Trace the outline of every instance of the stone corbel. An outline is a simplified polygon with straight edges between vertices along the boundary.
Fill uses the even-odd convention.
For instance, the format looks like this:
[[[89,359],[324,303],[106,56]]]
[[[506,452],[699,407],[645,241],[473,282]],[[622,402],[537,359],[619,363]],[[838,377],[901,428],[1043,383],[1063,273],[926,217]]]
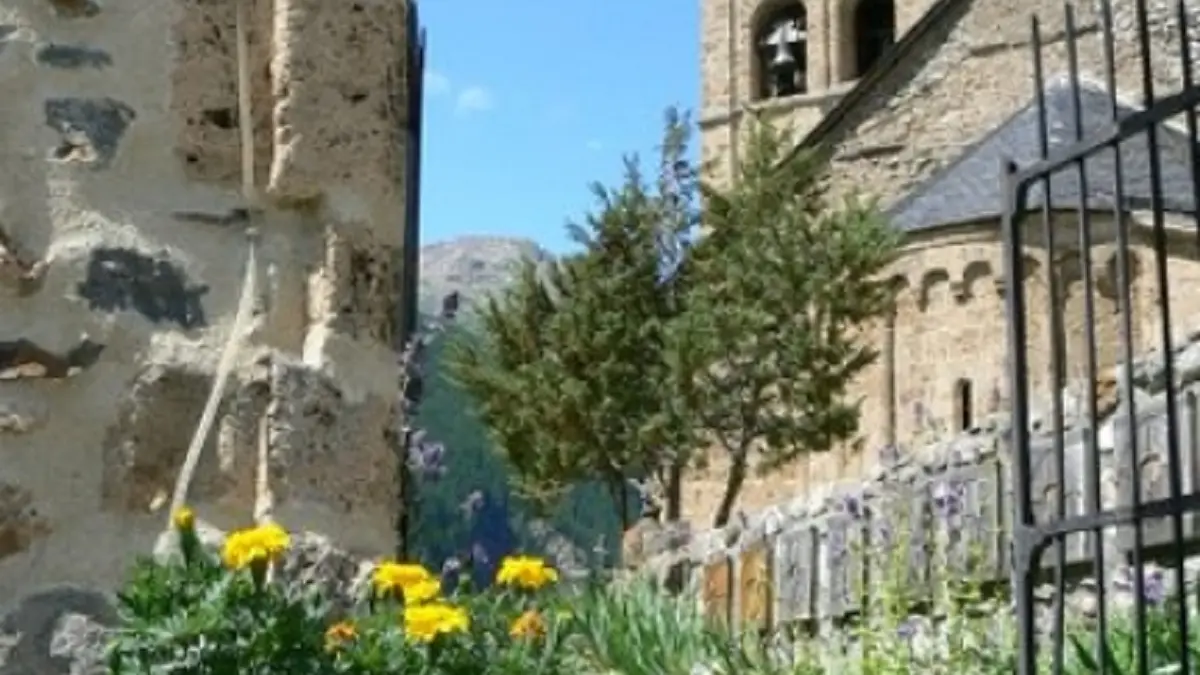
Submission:
[[[993,287],[997,295],[1002,298],[1006,296],[1007,284],[1006,278],[1002,276],[997,276],[993,278]]]

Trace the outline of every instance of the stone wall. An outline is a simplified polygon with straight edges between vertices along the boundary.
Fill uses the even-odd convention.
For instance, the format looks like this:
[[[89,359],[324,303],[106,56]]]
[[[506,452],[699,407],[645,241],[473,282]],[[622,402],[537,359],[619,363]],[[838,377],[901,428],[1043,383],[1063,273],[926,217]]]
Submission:
[[[880,354],[849,386],[849,399],[862,401],[858,442],[802,457],[766,476],[750,476],[737,504],[748,511],[763,509],[828,483],[868,477],[880,460],[879,453],[890,446],[901,445],[923,459],[928,436],[955,433],[1007,408],[1009,402],[1005,262],[998,221],[994,219],[910,235],[901,255],[887,271],[898,291],[894,316],[864,327]],[[1046,280],[1052,263],[1063,294],[1057,310],[1063,321],[1068,379],[1080,378],[1087,372],[1085,326],[1093,322],[1098,371],[1107,372],[1121,355],[1116,266],[1116,221],[1110,213],[1093,213],[1089,219],[1094,312],[1087,312],[1078,245],[1081,220],[1076,213],[1058,213],[1053,220],[1058,237],[1053,264],[1044,239],[1044,227],[1039,218],[1028,218],[1025,229],[1027,355],[1031,390],[1039,401],[1049,395],[1051,368],[1050,296]],[[1143,213],[1128,214],[1133,350],[1138,354],[1160,343],[1158,292],[1151,217]],[[1167,222],[1170,315],[1175,326],[1192,328],[1200,317],[1200,297],[1187,291],[1200,279],[1200,265],[1189,220],[1170,213]],[[727,460],[719,450],[710,459],[707,471],[689,471],[683,492],[683,517],[700,523],[709,520],[722,496]]]
[[[694,594],[711,616],[737,624],[776,627],[801,624],[815,631],[827,631],[874,599],[871,585],[880,583],[888,548],[903,531],[910,588],[933,588],[938,578],[961,578],[968,573],[982,580],[1006,583],[1011,569],[1009,538],[1013,494],[1011,460],[1006,421],[998,415],[976,429],[927,447],[923,452],[885,457],[867,481],[825,485],[810,494],[739,519],[724,529],[690,536],[685,528],[652,528],[644,531],[642,569],[661,575],[676,565],[683,568],[687,592]],[[1135,425],[1130,425],[1127,405],[1119,401],[1096,429],[1100,467],[1101,502],[1106,509],[1131,503],[1130,465],[1136,461],[1142,469],[1142,501],[1167,498],[1167,419],[1163,354],[1152,352],[1135,363]],[[1178,432],[1184,493],[1200,489],[1200,331],[1177,341],[1173,356],[1177,378]],[[1065,391],[1065,476],[1067,515],[1087,513],[1091,468],[1086,412],[1071,388]],[[1039,413],[1031,420],[1033,479],[1031,487],[1037,523],[1057,521],[1057,476],[1050,418]],[[1070,536],[1065,547],[1071,606],[1082,613],[1095,612],[1095,584],[1091,580],[1093,553],[1087,534]],[[1106,580],[1118,603],[1129,600],[1128,566],[1134,542],[1132,528],[1113,528],[1104,533],[1105,560],[1112,569]],[[1150,560],[1166,555],[1171,541],[1169,519],[1146,521],[1143,543]],[[1184,520],[1188,543],[1200,542],[1200,517],[1191,514]],[[1054,594],[1049,581],[1037,594],[1047,607]],[[1053,548],[1040,561],[1046,569],[1054,564]],[[1188,570],[1200,571],[1200,559],[1188,559]],[[1137,455],[1131,453],[1131,434],[1137,434]],[[968,553],[977,557],[967,570]]]
[[[178,0],[150,5],[140,0],[0,0],[0,221],[0,615],[24,597],[64,585],[107,592],[121,581],[132,558],[151,550],[237,308],[247,254],[250,213],[241,199],[234,0]],[[399,257],[404,225],[404,88],[408,3],[404,0],[359,0],[332,8],[316,0],[251,0],[250,59],[257,181],[263,200],[252,221],[258,233],[258,285],[248,332],[188,499],[201,517],[222,530],[249,523],[259,497],[254,474],[264,457],[277,518],[286,528],[336,534],[338,544],[360,555],[387,555],[394,547],[399,370],[393,346]]]

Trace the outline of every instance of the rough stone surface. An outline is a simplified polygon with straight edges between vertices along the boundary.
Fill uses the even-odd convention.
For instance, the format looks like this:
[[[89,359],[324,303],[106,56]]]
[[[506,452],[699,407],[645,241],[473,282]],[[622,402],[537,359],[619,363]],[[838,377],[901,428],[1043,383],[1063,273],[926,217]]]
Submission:
[[[33,495],[27,490],[17,485],[0,481],[0,560],[27,550],[36,540],[51,534],[50,526],[44,517],[39,514]]]
[[[0,105],[0,510],[0,602],[20,603],[38,589],[68,585],[108,591],[122,581],[134,557],[152,550],[226,342],[234,331],[243,341],[188,495],[190,506],[220,530],[245,524],[265,502],[291,532],[320,531],[365,557],[393,551],[398,500],[393,484],[399,378],[387,310],[398,296],[393,258],[404,231],[402,126],[394,111],[406,109],[404,83],[382,77],[403,66],[407,47],[406,0],[378,0],[361,12],[251,1],[251,78],[257,183],[265,188],[275,156],[286,155],[283,174],[316,181],[301,205],[285,191],[246,205],[241,196],[234,16],[237,2],[171,0],[154,11],[134,0],[13,0],[0,7],[0,90],[19,105]],[[249,244],[248,225],[256,230],[258,268],[247,322],[235,326]],[[335,83],[362,87],[369,97],[324,95]],[[269,481],[258,483],[259,465],[267,465]],[[287,376],[273,377],[275,364],[286,364]]]
[[[751,513],[742,513],[728,526],[672,541],[661,537],[656,551],[643,546],[641,569],[661,578],[680,566],[688,572],[690,592],[716,616],[761,617],[762,597],[741,598],[744,575],[761,575],[761,564],[744,574],[741,568],[766,541],[770,552],[769,613],[776,628],[805,621],[827,636],[843,636],[837,627],[846,614],[859,610],[863,590],[868,604],[879,597],[868,584],[902,573],[905,589],[936,604],[940,582],[970,575],[983,581],[1007,584],[1013,570],[1011,549],[1013,482],[1011,427],[1002,415],[989,424],[932,444],[919,451],[897,453],[873,467],[866,479],[824,484],[806,494]],[[1087,513],[1091,476],[1099,475],[1101,509],[1132,507],[1132,465],[1140,466],[1142,502],[1168,499],[1169,429],[1164,357],[1150,352],[1131,363],[1136,379],[1136,417],[1130,418],[1128,404],[1119,400],[1096,425],[1094,446],[1088,411],[1081,406],[1064,405],[1063,434],[1064,470],[1061,481],[1056,467],[1054,431],[1044,418],[1031,420],[1031,494],[1035,523],[1060,521],[1057,498],[1060,488],[1066,498],[1065,517]],[[1200,489],[1194,477],[1200,462],[1200,388],[1199,335],[1181,335],[1171,355],[1177,388],[1174,400],[1184,494]],[[1094,618],[1099,611],[1099,584],[1093,573],[1094,551],[1088,537],[1073,534],[1064,543],[1066,605],[1076,620]],[[1105,561],[1106,611],[1128,609],[1134,598],[1128,562],[1135,543],[1130,528],[1106,528],[1100,541]],[[1169,518],[1145,520],[1142,545],[1155,597],[1174,588],[1173,572],[1161,570],[1169,564],[1171,535]],[[1040,626],[1047,622],[1058,590],[1050,583],[1036,588]],[[1184,537],[1189,544],[1200,539],[1200,518],[1184,516]],[[1200,557],[1189,556],[1186,565],[1185,584],[1200,583]],[[1056,562],[1053,546],[1034,562],[1049,570]],[[937,613],[925,620],[936,633]],[[1011,607],[996,608],[997,616],[1005,616]],[[1116,379],[1120,367],[1100,381]]]
[[[111,98],[106,97],[99,99],[86,99],[72,98],[50,99],[45,102],[45,123],[60,134],[62,140],[52,151],[52,157],[56,160],[89,164],[99,168],[105,168],[113,161],[119,146],[130,124],[136,117],[135,111],[126,104]]]
[[[358,0],[347,7],[314,0],[275,0],[276,51],[272,66],[276,102],[274,115],[276,149],[268,188],[281,199],[308,200],[319,195],[330,185],[352,184],[373,187],[380,198],[396,194],[401,186],[397,172],[404,147],[400,135],[406,121],[403,107],[398,106],[394,92],[404,84],[405,51],[395,32],[407,23],[406,5],[389,0]],[[334,124],[329,113],[336,108],[340,117]]]
[[[901,256],[887,273],[895,278],[899,294],[895,315],[863,328],[881,353],[850,388],[850,398],[863,400],[859,443],[803,458],[767,478],[748,480],[738,504],[753,511],[821,489],[824,484],[867,477],[887,449],[900,445],[921,454],[927,440],[962,432],[1009,406],[1005,294],[1017,281],[1004,279],[1005,261],[996,204],[959,194],[961,203],[987,213],[961,222],[903,223],[909,232]],[[957,185],[978,184],[975,195],[993,195],[1000,182],[998,159],[980,160],[982,169],[967,171],[958,163],[1008,122],[1034,100],[1030,16],[1038,14],[1044,41],[1042,53],[1046,84],[1061,84],[1068,67],[1063,4],[1045,0],[955,1],[907,0],[895,3],[898,38],[936,4],[944,9],[897,66],[883,73],[859,101],[829,117],[817,142],[830,152],[829,176],[834,193],[861,191],[881,200],[883,207],[902,206],[954,165]],[[701,16],[702,156],[716,162],[716,181],[725,180],[749,111],[757,111],[803,135],[814,129],[834,102],[853,88],[853,31],[848,12],[829,12],[829,4],[807,3],[808,93],[783,99],[756,102],[754,32],[776,4],[763,0],[705,0]],[[1087,324],[1095,324],[1097,373],[1107,373],[1121,356],[1119,289],[1114,240],[1116,220],[1107,208],[1089,220],[1094,237],[1088,261],[1078,246],[1081,217],[1064,212],[1053,216],[1058,237],[1052,263],[1040,218],[1031,218],[1025,237],[1026,278],[1021,281],[1026,301],[1030,384],[1038,403],[1050,397],[1052,313],[1062,317],[1066,377],[1078,402],[1087,376]],[[1121,216],[1134,224],[1130,273],[1132,351],[1140,354],[1159,347],[1160,313],[1148,214],[1136,210]],[[1200,306],[1186,291],[1200,275],[1200,262],[1183,232],[1192,227],[1190,215],[1168,212],[1168,301],[1174,327],[1187,330],[1200,316]],[[1153,81],[1160,96],[1180,89],[1176,2],[1149,0]],[[1098,0],[1074,2],[1081,78],[1100,110],[1107,99]],[[1124,107],[1137,108],[1142,94],[1133,2],[1113,2],[1117,94]],[[714,454],[711,471],[689,474],[683,496],[685,518],[707,524],[721,496],[725,462]],[[1090,263],[1095,322],[1087,321],[1083,263]],[[1051,306],[1047,275],[1052,268],[1066,290],[1055,306]],[[1116,404],[1114,387],[1100,380],[1101,414]],[[1124,175],[1127,184],[1146,185],[1145,161]],[[1052,144],[1071,143],[1071,129],[1059,123],[1052,130]],[[1200,23],[1200,3],[1186,1],[1188,22]],[[1026,148],[1004,147],[1022,162],[1031,161]],[[1111,192],[1112,184],[1097,178],[1091,192]],[[1187,158],[1187,145],[1176,142],[1169,155]],[[1069,188],[1073,178],[1063,178],[1058,187]]]
[[[8,608],[0,606],[0,675],[98,675],[107,672],[104,660],[106,631],[116,623],[117,617],[110,599],[104,594],[76,587],[63,586],[32,593]]]

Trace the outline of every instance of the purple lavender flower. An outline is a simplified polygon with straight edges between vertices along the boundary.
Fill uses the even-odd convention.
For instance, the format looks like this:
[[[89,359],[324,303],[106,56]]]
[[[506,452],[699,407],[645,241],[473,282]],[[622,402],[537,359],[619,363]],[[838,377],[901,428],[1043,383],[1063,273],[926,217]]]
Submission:
[[[844,511],[854,519],[859,520],[863,518],[865,514],[865,508],[861,498],[857,495],[845,495],[842,506]]]
[[[1143,578],[1142,599],[1145,604],[1151,606],[1161,606],[1167,599],[1166,581],[1162,569],[1155,568],[1143,571]],[[1135,589],[1134,577],[1137,569],[1130,567],[1122,575],[1114,580],[1114,586],[1121,590],[1132,593]]]
[[[939,482],[935,488],[933,499],[933,507],[935,512],[940,518],[948,519],[958,515],[962,512],[964,487],[960,482]]]
[[[490,559],[488,553],[481,543],[477,542],[472,544],[470,556],[473,565],[487,565]]]
[[[485,497],[482,491],[477,489],[468,494],[459,507],[462,511],[465,519],[471,519],[477,514],[483,506]]]
[[[415,433],[410,441],[408,453],[408,465],[415,475],[434,481],[445,476],[448,470],[445,461],[445,448],[443,444],[434,442],[425,442]]]

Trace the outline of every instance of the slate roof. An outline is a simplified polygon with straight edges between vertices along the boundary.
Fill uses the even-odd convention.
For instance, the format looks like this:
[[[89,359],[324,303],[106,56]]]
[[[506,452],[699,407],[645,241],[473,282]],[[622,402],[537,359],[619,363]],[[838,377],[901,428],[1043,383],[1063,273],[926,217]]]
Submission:
[[[1039,121],[1036,101],[1032,101],[954,161],[888,210],[887,215],[894,226],[907,232],[1001,215],[1004,200],[1000,170],[1003,158],[1010,158],[1025,167],[1039,159]],[[1161,124],[1157,125],[1162,183],[1161,202],[1167,211],[1193,213],[1194,205],[1187,134]],[[1124,208],[1145,208],[1151,201],[1150,152],[1144,133],[1121,142]],[[1062,82],[1046,89],[1046,115],[1050,150],[1075,144],[1074,104],[1069,84]],[[1113,152],[1103,150],[1084,161],[1088,187],[1087,205],[1095,209],[1112,209],[1115,199],[1115,160]],[[1101,88],[1083,84],[1080,91],[1084,138],[1095,133],[1111,120],[1109,95]],[[1077,170],[1072,166],[1055,174],[1051,182],[1051,207],[1069,209],[1078,207],[1080,185]],[[1030,190],[1028,206],[1035,209],[1044,203],[1040,184]],[[1138,111],[1134,108],[1119,104],[1119,114],[1126,115]]]
[[[1037,104],[1035,99],[966,151],[960,157],[892,207],[887,214],[894,226],[907,232],[1001,215],[1004,206],[1000,167],[1005,156],[1025,167],[1039,159],[1039,125]],[[1187,134],[1161,124],[1157,126],[1162,181],[1161,202],[1167,211],[1193,213],[1194,206]],[[1140,134],[1121,142],[1124,208],[1146,208],[1151,199],[1150,154],[1146,134]],[[1046,89],[1046,115],[1050,150],[1075,144],[1074,104],[1070,86],[1065,80]],[[1112,151],[1100,151],[1084,161],[1088,187],[1087,205],[1095,209],[1112,209],[1115,199],[1115,159]],[[1081,84],[1081,100],[1084,138],[1096,133],[1111,121],[1109,94],[1102,88]],[[1072,166],[1055,174],[1051,181],[1051,207],[1071,209],[1078,207],[1080,185],[1077,170]],[[1029,208],[1040,208],[1044,199],[1040,184],[1030,189]],[[1138,110],[1119,104],[1120,115],[1132,114]]]

